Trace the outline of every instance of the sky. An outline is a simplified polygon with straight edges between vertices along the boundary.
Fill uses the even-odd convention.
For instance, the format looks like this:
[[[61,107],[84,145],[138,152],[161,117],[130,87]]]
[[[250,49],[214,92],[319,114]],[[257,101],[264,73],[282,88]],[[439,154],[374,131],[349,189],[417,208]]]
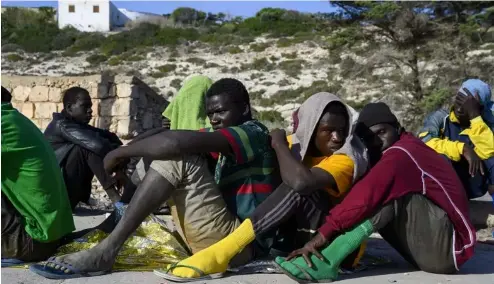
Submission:
[[[321,0],[319,1],[111,1],[119,8],[125,8],[129,10],[159,14],[166,14],[170,13],[175,9],[179,7],[189,7],[208,12],[217,13],[221,12],[228,13],[233,16],[238,16],[247,17],[254,16],[256,12],[263,8],[268,7],[282,8],[287,9],[313,13],[321,12],[324,13],[332,12],[336,9],[330,5],[328,0]],[[35,7],[46,6],[57,7],[57,1],[1,1],[1,7],[15,6],[28,7]]]

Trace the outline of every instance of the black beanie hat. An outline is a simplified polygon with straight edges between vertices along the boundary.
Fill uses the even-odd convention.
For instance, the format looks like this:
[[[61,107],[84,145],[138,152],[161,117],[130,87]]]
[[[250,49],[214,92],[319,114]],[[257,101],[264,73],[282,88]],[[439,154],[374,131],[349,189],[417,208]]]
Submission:
[[[395,115],[391,111],[389,107],[385,103],[379,102],[377,103],[370,103],[365,106],[361,111],[359,115],[358,122],[363,124],[369,128],[375,125],[384,123],[394,125],[400,125]]]

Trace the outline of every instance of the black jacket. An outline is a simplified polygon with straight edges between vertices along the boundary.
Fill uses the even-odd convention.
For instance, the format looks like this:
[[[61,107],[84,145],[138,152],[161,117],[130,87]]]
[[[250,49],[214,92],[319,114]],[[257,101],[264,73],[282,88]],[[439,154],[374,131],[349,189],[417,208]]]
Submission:
[[[53,119],[45,130],[44,135],[50,143],[55,152],[57,160],[61,167],[65,163],[65,159],[72,148],[77,145],[86,149],[94,153],[99,156],[103,157],[109,152],[122,144],[121,140],[112,132],[94,127],[89,125],[76,122],[63,112],[61,113],[53,113]]]

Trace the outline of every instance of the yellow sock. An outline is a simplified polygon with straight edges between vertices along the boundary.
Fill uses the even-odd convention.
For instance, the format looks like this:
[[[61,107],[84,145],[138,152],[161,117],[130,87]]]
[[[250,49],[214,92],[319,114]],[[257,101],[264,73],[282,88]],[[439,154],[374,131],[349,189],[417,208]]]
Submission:
[[[185,265],[194,267],[200,270],[207,275],[217,273],[225,272],[231,259],[240,252],[255,239],[255,235],[252,223],[250,219],[246,219],[236,230],[226,237],[212,246],[202,250],[190,257],[180,262],[179,265]],[[172,270],[173,275],[186,278],[192,278],[201,276],[196,272],[189,268],[181,268],[179,267]]]

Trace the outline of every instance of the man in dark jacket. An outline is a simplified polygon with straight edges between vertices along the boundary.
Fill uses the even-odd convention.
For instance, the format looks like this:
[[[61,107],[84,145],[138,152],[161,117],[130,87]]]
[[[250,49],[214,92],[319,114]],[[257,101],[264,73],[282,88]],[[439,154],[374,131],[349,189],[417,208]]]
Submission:
[[[54,150],[59,164],[61,168],[72,209],[74,209],[79,202],[87,202],[90,196],[92,185],[92,180],[95,175],[112,201],[117,202],[120,198],[117,187],[116,180],[106,173],[103,166],[103,159],[107,153],[123,144],[115,134],[103,129],[99,129],[89,125],[89,122],[92,117],[92,103],[88,91],[79,87],[72,87],[64,92],[63,101],[64,108],[61,113],[54,113],[52,122],[48,126],[44,134]]]

